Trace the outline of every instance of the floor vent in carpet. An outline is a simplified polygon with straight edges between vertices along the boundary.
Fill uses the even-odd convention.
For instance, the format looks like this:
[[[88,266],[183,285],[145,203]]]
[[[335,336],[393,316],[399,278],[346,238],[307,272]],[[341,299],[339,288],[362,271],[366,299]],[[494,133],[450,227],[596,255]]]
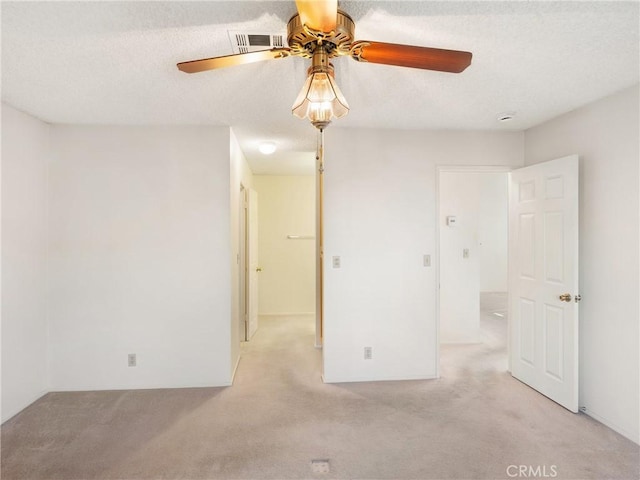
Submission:
[[[325,459],[317,459],[311,461],[311,469],[313,473],[329,473],[330,469],[329,464],[329,460]]]

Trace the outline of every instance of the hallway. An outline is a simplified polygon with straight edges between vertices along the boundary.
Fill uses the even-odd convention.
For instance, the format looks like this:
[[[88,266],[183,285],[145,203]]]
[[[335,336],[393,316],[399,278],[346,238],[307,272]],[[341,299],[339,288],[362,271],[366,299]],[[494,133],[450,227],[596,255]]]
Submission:
[[[562,479],[638,478],[638,446],[586,416],[572,414],[494,367],[490,348],[456,352],[474,361],[459,366],[445,351],[441,380],[340,384],[321,383],[321,351],[314,347],[314,320],[312,316],[293,317],[263,317],[253,341],[242,345],[242,357],[233,387],[223,388],[57,393],[47,395],[5,424],[2,430],[2,479],[297,479],[308,478],[393,479],[506,479],[509,465],[554,466]],[[329,460],[330,474],[312,473],[311,460]]]

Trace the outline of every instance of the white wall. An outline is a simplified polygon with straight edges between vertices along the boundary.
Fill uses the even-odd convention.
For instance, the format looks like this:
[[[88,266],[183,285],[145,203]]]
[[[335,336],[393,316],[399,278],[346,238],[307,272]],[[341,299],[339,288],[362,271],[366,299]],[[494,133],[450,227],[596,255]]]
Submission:
[[[231,318],[230,149],[230,129],[219,127],[97,127],[53,126],[49,190],[50,280],[49,301],[52,390],[76,390],[227,385],[232,379]],[[127,367],[128,353],[137,353],[138,367]]]
[[[437,375],[436,267],[423,267],[423,254],[429,254],[436,259],[436,165],[500,165],[521,166],[523,162],[523,135],[518,133],[447,132],[341,129],[331,127],[326,133],[325,180],[325,216],[324,379],[329,382],[423,378],[433,378]],[[365,346],[373,346],[373,360],[364,360],[363,350]],[[341,256],[341,269],[332,269],[332,256]]]
[[[2,299],[2,422],[20,411],[47,391],[47,349],[46,286],[47,269],[46,264],[46,198],[47,164],[49,144],[49,129],[48,125],[7,105],[2,103]]]
[[[508,286],[508,175],[504,173],[483,173],[479,176],[478,227],[479,283],[480,292],[507,292]]]
[[[315,239],[288,239],[287,235],[304,235],[315,236],[315,176],[285,176],[255,175],[254,180],[254,188],[258,192],[259,204],[259,263],[263,269],[259,277],[259,311],[261,315],[270,314],[311,314],[315,312]]]
[[[580,405],[586,407],[587,413],[635,441],[639,442],[640,401],[639,384],[639,262],[639,89],[635,86],[529,130],[525,134],[525,158],[528,165],[576,153],[580,156],[580,290],[583,299],[580,305]]]
[[[478,214],[479,210],[480,188],[479,174],[451,172],[439,172],[439,208],[440,230],[439,253],[440,281],[440,341],[444,343],[476,343],[480,340],[479,302],[480,282],[478,236],[479,223]],[[455,225],[447,225],[447,219],[451,216],[455,217]],[[467,258],[462,254],[465,249],[469,252]]]

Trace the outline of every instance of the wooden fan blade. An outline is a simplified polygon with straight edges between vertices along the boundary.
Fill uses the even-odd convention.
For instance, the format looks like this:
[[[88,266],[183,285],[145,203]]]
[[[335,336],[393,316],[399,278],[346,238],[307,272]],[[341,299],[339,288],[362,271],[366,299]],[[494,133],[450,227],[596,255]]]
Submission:
[[[290,48],[274,48],[272,49],[253,52],[236,54],[183,62],[177,64],[178,69],[187,73],[195,73],[215,69],[267,60],[277,58],[282,58],[290,55]]]
[[[352,57],[358,60],[374,63],[408,67],[454,73],[460,73],[470,65],[472,57],[472,53],[464,51],[451,50],[395,44],[377,42],[359,41],[353,43],[351,47]]]
[[[337,9],[337,0],[296,0],[296,5],[302,25],[306,25],[310,29],[325,33],[328,33],[336,29]]]

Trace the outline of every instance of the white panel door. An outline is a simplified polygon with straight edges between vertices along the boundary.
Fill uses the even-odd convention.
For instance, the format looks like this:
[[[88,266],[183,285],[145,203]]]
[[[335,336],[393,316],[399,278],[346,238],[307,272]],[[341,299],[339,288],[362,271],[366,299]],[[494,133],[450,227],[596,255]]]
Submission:
[[[510,344],[511,375],[573,412],[578,412],[578,255],[578,156],[574,155],[524,168],[510,172],[509,209],[509,317],[511,321]]]
[[[246,339],[250,340],[255,333],[258,327],[258,276],[260,269],[258,261],[258,195],[256,191],[248,189],[248,230],[247,234],[248,240],[248,285],[247,318]]]

